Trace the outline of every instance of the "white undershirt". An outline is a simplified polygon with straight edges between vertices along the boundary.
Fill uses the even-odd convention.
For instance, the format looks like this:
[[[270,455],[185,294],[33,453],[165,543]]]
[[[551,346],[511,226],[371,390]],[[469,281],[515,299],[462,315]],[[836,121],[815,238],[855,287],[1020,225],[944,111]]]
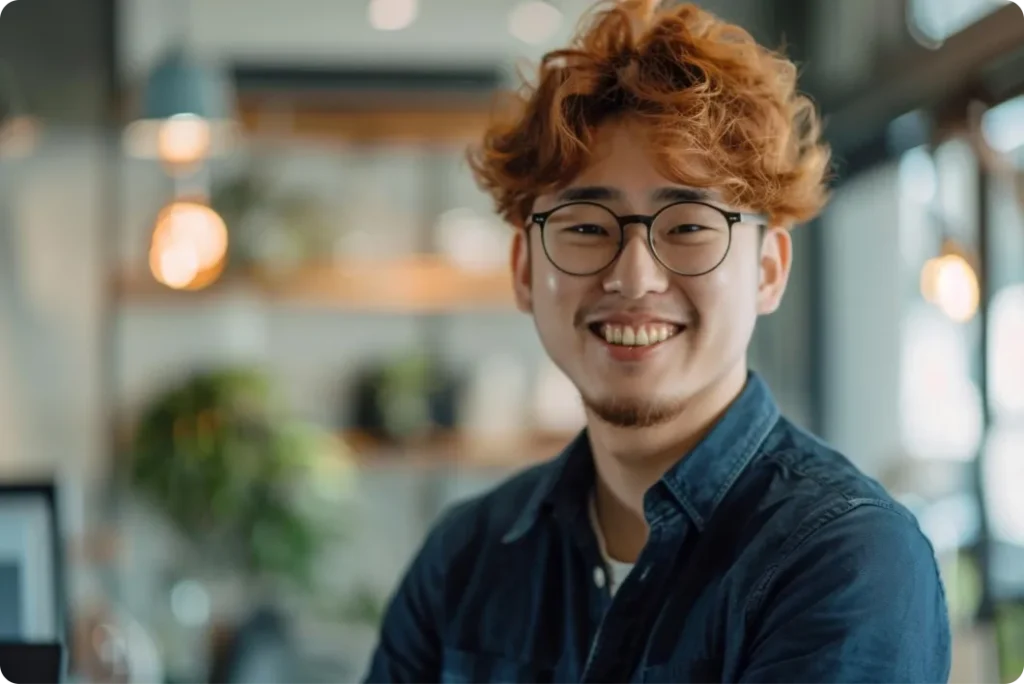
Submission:
[[[590,522],[598,542],[599,549],[609,574],[608,583],[610,592],[613,596],[619,586],[620,587],[634,567],[634,564],[622,562],[611,558],[608,553],[604,537],[597,514],[595,497],[590,495],[588,505]]]

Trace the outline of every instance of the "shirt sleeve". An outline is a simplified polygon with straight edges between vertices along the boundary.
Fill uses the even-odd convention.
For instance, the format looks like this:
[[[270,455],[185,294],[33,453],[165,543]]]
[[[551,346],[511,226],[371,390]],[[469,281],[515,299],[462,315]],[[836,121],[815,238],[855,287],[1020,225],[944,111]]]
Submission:
[[[739,676],[741,682],[947,682],[950,673],[951,641],[946,600],[932,547],[910,516],[880,505],[864,504],[823,523],[785,556],[751,599],[748,659]]]
[[[442,542],[445,531],[443,521],[430,534],[416,555],[390,600],[384,615],[378,642],[364,679],[366,683],[389,682],[436,682],[440,680],[442,615],[445,583],[445,560]]]

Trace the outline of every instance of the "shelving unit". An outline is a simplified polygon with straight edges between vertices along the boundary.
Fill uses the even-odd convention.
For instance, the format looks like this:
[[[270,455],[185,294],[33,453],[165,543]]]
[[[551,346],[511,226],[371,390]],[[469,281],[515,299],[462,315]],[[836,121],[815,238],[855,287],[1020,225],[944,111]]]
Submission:
[[[244,295],[256,297],[272,305],[337,309],[341,311],[438,314],[471,310],[511,311],[513,307],[511,276],[508,270],[490,267],[477,269],[458,266],[438,256],[420,255],[401,259],[382,261],[348,261],[307,265],[280,273],[252,270],[230,273],[209,288],[195,291],[174,290],[159,283],[146,271],[122,273],[117,286],[120,300],[126,304],[141,303],[152,305],[187,305],[228,295]]]
[[[445,174],[453,156],[460,157],[467,143],[479,138],[493,113],[494,74],[456,74],[451,84],[424,83],[415,85],[396,78],[347,74],[297,73],[236,68],[238,129],[246,138],[275,146],[292,144],[339,149],[362,160],[395,147],[411,150],[420,205],[412,207],[421,224],[413,251],[388,259],[342,257],[275,269],[231,265],[215,283],[201,290],[175,290],[156,281],[142,256],[127,268],[114,268],[109,284],[111,323],[135,310],[184,312],[193,307],[208,309],[240,302],[270,315],[282,311],[312,311],[332,316],[376,314],[410,316],[415,322],[414,348],[437,354],[449,338],[452,317],[467,313],[516,314],[508,263],[465,264],[440,254],[433,230],[436,218],[452,207],[454,195]],[[422,474],[452,469],[514,470],[552,458],[572,439],[572,435],[537,435],[526,432],[501,440],[481,440],[460,434],[437,435],[428,442],[396,447],[376,444],[351,434],[341,435],[360,469],[367,472],[408,470]],[[364,91],[362,84],[383,81],[392,85],[383,90]],[[121,386],[115,371],[109,383],[113,389]],[[131,103],[125,98],[121,107],[131,112]]]

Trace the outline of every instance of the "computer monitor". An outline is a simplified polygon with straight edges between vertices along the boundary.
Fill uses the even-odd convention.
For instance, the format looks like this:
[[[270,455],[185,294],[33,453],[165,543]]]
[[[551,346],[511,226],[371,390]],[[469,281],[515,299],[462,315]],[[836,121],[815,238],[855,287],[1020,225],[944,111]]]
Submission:
[[[52,484],[20,484],[2,483],[0,487],[0,641],[52,643],[65,641],[63,573],[55,488]]]

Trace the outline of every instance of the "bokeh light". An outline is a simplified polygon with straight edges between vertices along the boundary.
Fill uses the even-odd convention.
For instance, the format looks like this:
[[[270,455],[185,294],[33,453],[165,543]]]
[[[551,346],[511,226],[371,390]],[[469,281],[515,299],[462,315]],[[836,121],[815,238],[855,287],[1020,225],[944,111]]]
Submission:
[[[550,3],[543,0],[527,0],[516,5],[509,14],[508,27],[510,34],[522,42],[529,44],[541,44],[551,39],[560,28],[563,18],[561,12]]]
[[[418,11],[418,0],[371,0],[368,7],[368,20],[374,29],[382,31],[398,31],[407,28],[415,21]]]
[[[947,254],[942,256],[928,260],[922,269],[920,283],[922,297],[927,301],[934,304],[949,318],[955,322],[962,323],[970,321],[977,312],[980,300],[980,288],[978,278],[971,264],[960,254]]]
[[[161,123],[157,135],[157,143],[158,157],[167,164],[188,165],[197,163],[209,157],[212,141],[211,125],[206,119],[190,114],[175,115]]]
[[[206,205],[191,201],[176,201],[164,208],[158,216],[152,238],[149,261],[153,276],[160,282],[174,289],[200,289],[214,283],[222,272],[225,264],[228,244],[227,228],[220,216]]]
[[[998,415],[1024,417],[1024,283],[1000,289],[993,298],[991,312],[991,349],[990,384],[993,406]]]

